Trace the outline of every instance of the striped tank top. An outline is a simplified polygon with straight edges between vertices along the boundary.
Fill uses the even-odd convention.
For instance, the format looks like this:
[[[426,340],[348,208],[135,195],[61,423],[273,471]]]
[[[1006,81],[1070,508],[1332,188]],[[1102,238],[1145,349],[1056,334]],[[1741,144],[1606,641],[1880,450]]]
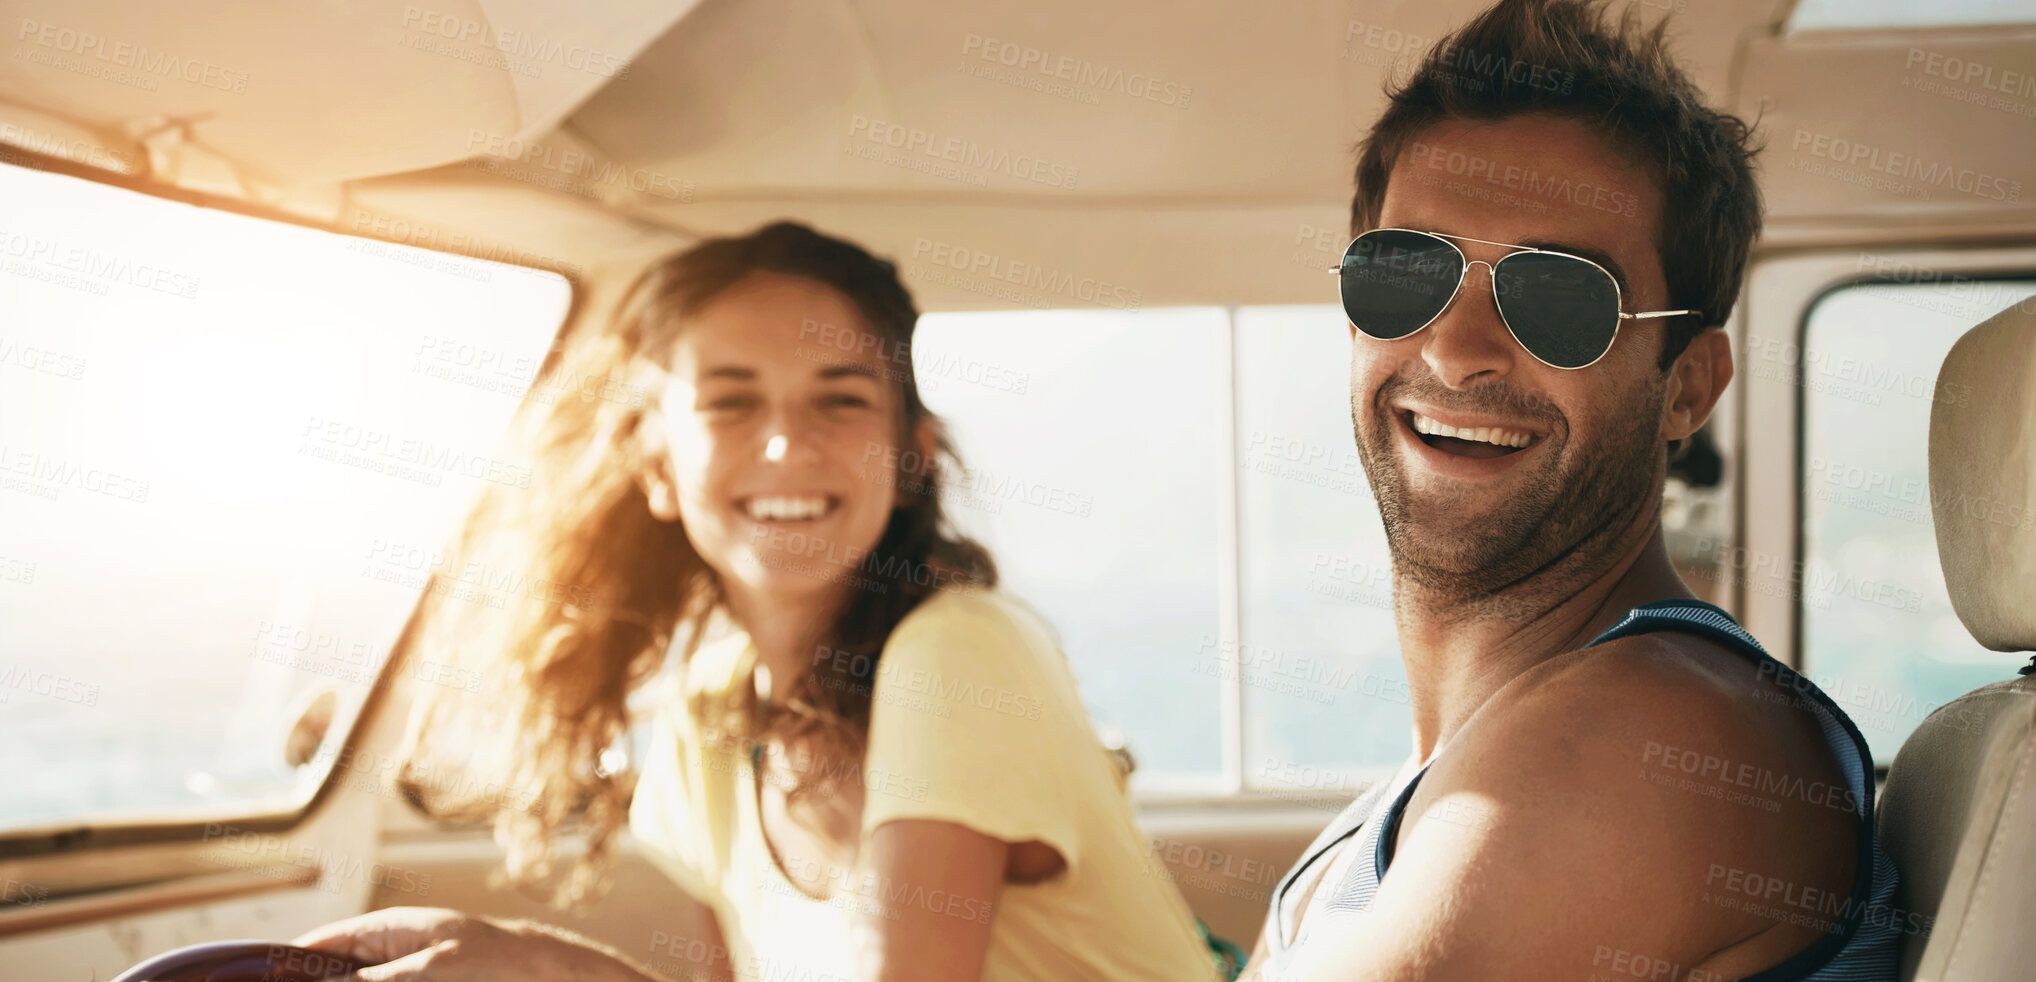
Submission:
[[[1780,964],[1745,978],[1749,982],[1891,982],[1897,977],[1897,943],[1909,922],[1893,905],[1898,873],[1874,831],[1871,755],[1863,737],[1844,711],[1814,684],[1774,659],[1723,610],[1702,601],[1678,599],[1642,604],[1589,643],[1595,645],[1618,638],[1664,630],[1697,634],[1745,656],[1813,712],[1850,788],[1860,826],[1857,869],[1852,891],[1826,935]],[[1334,937],[1345,932],[1351,918],[1368,910],[1388,867],[1402,813],[1429,764],[1416,768],[1411,761],[1397,775],[1362,794],[1329,824],[1275,888],[1264,934],[1268,951],[1267,980],[1289,979],[1295,955],[1306,947],[1310,937]],[[1343,849],[1324,873],[1295,932],[1298,896],[1288,896],[1293,885],[1322,855],[1355,835],[1354,848]]]

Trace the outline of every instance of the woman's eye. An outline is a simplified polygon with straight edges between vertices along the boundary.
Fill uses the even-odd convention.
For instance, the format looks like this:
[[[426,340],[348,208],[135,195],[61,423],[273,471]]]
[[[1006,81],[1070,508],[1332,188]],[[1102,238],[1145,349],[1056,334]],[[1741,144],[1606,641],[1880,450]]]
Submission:
[[[745,410],[754,406],[756,399],[746,396],[725,396],[707,402],[706,407],[710,412],[719,413],[726,413]]]
[[[867,408],[871,403],[862,396],[849,394],[835,394],[823,398],[823,404],[830,408]]]

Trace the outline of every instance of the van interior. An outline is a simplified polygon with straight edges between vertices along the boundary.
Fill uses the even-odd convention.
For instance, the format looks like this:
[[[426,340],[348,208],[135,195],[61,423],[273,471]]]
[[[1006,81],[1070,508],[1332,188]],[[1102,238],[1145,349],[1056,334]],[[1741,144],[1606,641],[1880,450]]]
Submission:
[[[552,373],[563,341],[598,326],[636,270],[687,243],[791,217],[891,257],[925,313],[910,359],[973,471],[952,513],[997,552],[1007,585],[1055,623],[1097,729],[1130,758],[1138,819],[1198,917],[1249,950],[1277,880],[1334,813],[1407,754],[1408,690],[1392,625],[1390,555],[1348,428],[1348,334],[1329,276],[1348,239],[1353,147],[1383,107],[1383,86],[1483,5],[1469,0],[946,4],[769,0],[358,0],[347,4],[5,0],[0,117],[0,977],[17,982],[104,980],[164,951],[229,938],[279,939],[370,909],[417,904],[551,920],[652,965],[682,965],[702,911],[625,842],[608,892],[588,908],[565,912],[490,880],[504,855],[488,830],[427,819],[390,783],[412,704],[433,687],[472,690],[468,670],[401,657],[427,593],[501,604],[559,589],[452,559],[447,545],[478,488],[529,479],[492,450],[513,419],[562,399],[614,397],[621,382]],[[1643,21],[1670,18],[1674,51],[1713,105],[1758,123],[1765,226],[1730,324],[1736,383],[1667,483],[1663,527],[1682,578],[1845,707],[1871,744],[1881,782],[1877,820],[1903,873],[1904,979],[2005,979],[2036,961],[2036,677],[2036,116],[2036,7],[2027,0],[1626,0]]]

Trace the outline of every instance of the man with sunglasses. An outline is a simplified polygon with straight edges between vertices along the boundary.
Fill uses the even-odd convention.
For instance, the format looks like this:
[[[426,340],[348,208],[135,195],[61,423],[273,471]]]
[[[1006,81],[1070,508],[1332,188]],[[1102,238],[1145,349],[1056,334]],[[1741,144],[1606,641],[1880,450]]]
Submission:
[[[1473,979],[1652,980],[1894,979],[1897,928],[1918,923],[1891,911],[1896,875],[1872,827],[1872,757],[1846,714],[1811,683],[1773,660],[1724,611],[1695,599],[1671,567],[1659,521],[1667,457],[1708,419],[1734,373],[1725,323],[1761,220],[1745,124],[1706,108],[1653,31],[1575,0],[1504,0],[1437,46],[1391,97],[1360,151],[1351,243],[1335,270],[1352,331],[1352,428],[1393,552],[1396,627],[1412,696],[1414,752],[1403,768],[1333,820],[1278,886],[1247,977],[1269,980]]]

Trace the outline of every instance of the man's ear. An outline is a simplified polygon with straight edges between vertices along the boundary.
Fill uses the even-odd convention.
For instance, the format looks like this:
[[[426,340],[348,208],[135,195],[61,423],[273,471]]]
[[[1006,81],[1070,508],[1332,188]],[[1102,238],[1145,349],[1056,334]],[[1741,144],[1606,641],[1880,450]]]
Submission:
[[[657,411],[650,410],[645,412],[635,428],[635,446],[634,477],[645,495],[650,512],[661,521],[672,522],[679,519],[676,481],[663,433],[664,419]]]
[[[1708,329],[1695,336],[1669,369],[1659,437],[1666,442],[1688,439],[1707,421],[1734,375],[1734,369],[1729,338],[1723,329]]]

